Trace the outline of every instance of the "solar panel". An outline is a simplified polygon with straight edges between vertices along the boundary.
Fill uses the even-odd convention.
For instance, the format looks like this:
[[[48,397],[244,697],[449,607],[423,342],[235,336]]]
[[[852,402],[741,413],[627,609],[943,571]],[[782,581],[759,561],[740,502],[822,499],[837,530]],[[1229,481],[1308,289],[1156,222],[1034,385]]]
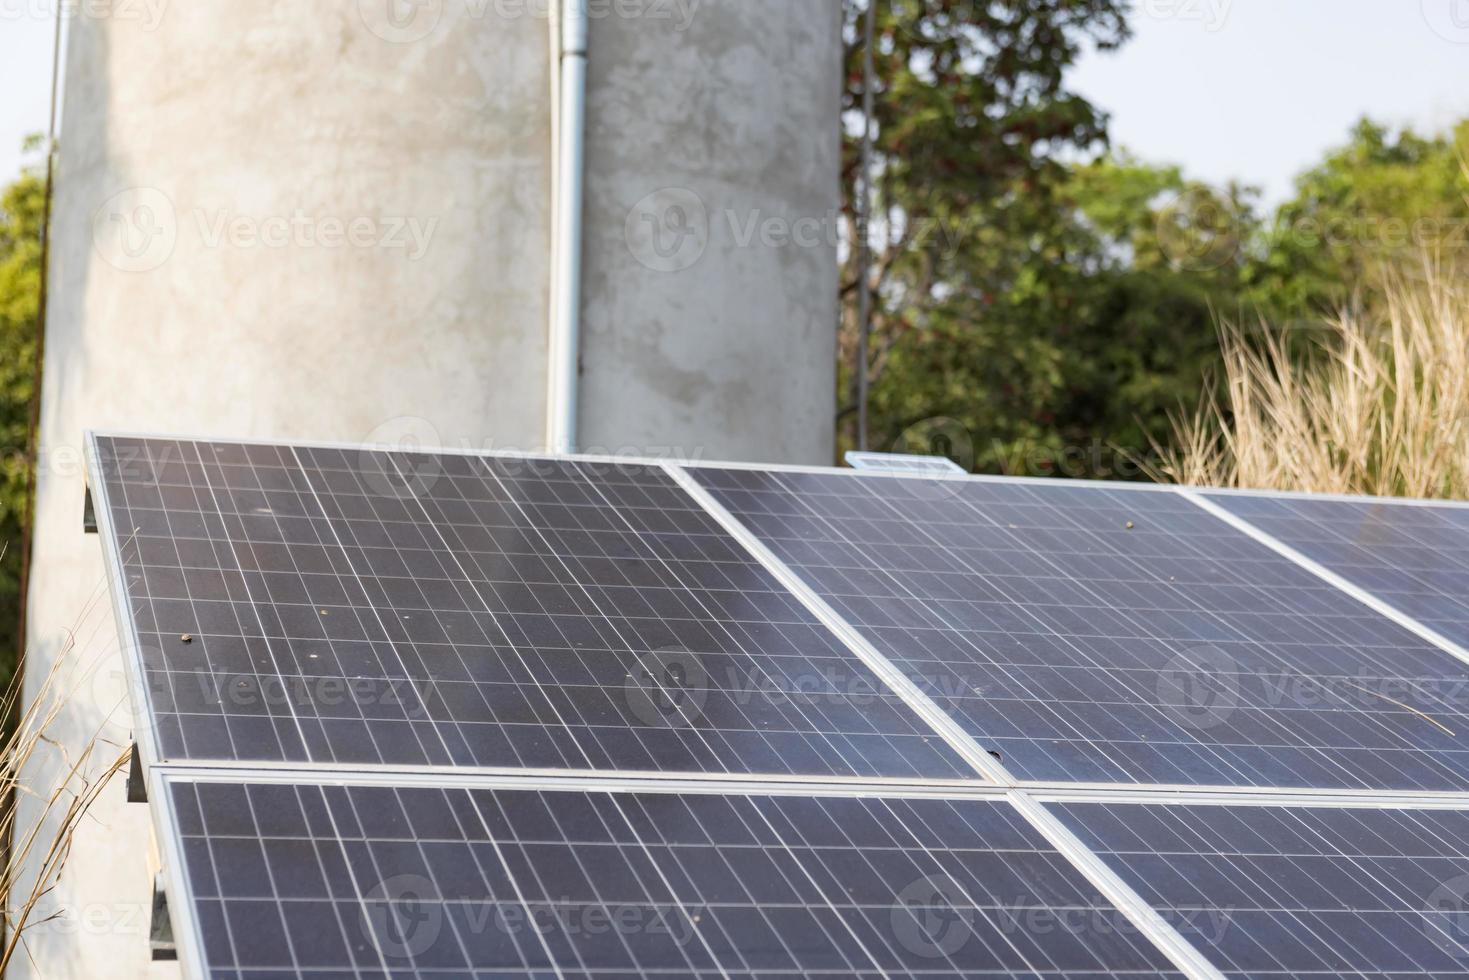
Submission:
[[[158,760],[781,774],[844,777],[971,778],[974,772],[658,467],[181,441],[97,437],[94,484],[113,536]]]
[[[1368,977],[1469,978],[1469,668],[1363,589],[1451,636],[1469,624],[1463,592],[1469,509],[1222,495],[1196,499],[1169,490],[792,470],[763,470],[97,436],[90,441],[91,485],[135,682],[147,772],[185,971],[227,980],[437,978],[599,980],[858,978],[862,980]],[[1213,506],[1259,525],[1355,584],[1316,574]],[[1157,802],[1165,784],[1210,785],[1212,792]],[[1005,787],[962,786],[987,774]]]
[[[1022,780],[1294,787],[1450,790],[1469,789],[1469,676],[1463,664],[1176,494],[1161,491],[993,481],[918,481],[899,478],[697,467],[689,473],[811,588]]]
[[[1268,977],[1469,978],[1469,812],[1462,810],[1302,806],[1146,805],[1118,803],[1065,803],[1053,808],[1068,826],[1228,976],[1260,980]]]
[[[1205,495],[1209,500],[1460,645],[1469,647],[1469,507],[1301,496],[1280,497],[1219,493]]]
[[[169,802],[176,812],[197,940],[210,978],[393,976],[631,980],[635,978],[1015,978],[1059,980],[1176,977],[1170,964],[1004,801],[492,790],[454,788],[201,782],[179,779],[170,783]]]

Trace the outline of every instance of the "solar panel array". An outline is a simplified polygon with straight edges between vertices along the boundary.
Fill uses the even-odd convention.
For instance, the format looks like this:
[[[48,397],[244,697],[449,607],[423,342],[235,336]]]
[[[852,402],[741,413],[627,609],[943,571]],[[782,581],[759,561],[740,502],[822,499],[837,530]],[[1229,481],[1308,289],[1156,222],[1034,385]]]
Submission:
[[[1057,806],[1063,820],[1122,877],[1168,918],[1228,976],[1247,978],[1285,977],[1462,978],[1469,976],[1469,811],[1424,809],[1071,803]]]
[[[836,475],[699,468],[693,476],[840,613],[1023,780],[1431,790],[1469,790],[1469,740],[1450,733],[1469,729],[1469,667],[1180,497],[1160,491],[987,482],[929,483]]]
[[[92,436],[89,479],[109,561],[185,967],[208,978],[325,977],[766,978],[1469,977],[1468,876],[1469,665],[1411,616],[1457,639],[1463,509],[1215,494],[1214,502],[1263,530],[1252,534],[1166,489],[379,450]],[[1403,612],[1390,618],[1263,541],[1270,533]],[[1209,788],[1209,804],[1156,801],[1189,785]]]
[[[306,976],[344,965],[371,975],[510,977],[978,977],[1177,977],[1159,952],[1124,928],[1116,911],[1004,802],[516,791],[276,784],[180,783],[170,786],[209,968],[214,976]],[[1036,922],[1084,921],[1093,915],[1115,928],[1036,938]]]

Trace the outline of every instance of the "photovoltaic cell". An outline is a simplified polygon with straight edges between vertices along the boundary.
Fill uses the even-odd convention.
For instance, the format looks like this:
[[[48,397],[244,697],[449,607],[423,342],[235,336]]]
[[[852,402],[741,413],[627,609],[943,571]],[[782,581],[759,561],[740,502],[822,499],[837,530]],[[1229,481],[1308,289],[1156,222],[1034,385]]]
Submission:
[[[689,472],[786,564],[1022,780],[1430,790],[1469,790],[1469,674],[1461,663],[1179,496],[1159,491],[984,481],[944,481],[702,468]]]
[[[388,976],[624,980],[687,978],[932,978],[1010,978],[1070,980],[1174,977],[1169,964],[1004,802],[320,786],[176,781],[170,784],[206,967],[211,980],[276,977]]]
[[[1469,508],[1333,498],[1275,497],[1235,494],[1205,494],[1210,500],[1459,644],[1469,648]]]
[[[1257,980],[1300,977],[1429,978],[1469,978],[1469,812],[1448,810],[1205,805],[1201,806],[1080,803],[1052,807],[1071,829],[1228,976]]]
[[[974,772],[657,467],[98,437],[93,486],[106,492],[124,583],[159,755],[174,762],[207,760],[943,778],[971,778]]]

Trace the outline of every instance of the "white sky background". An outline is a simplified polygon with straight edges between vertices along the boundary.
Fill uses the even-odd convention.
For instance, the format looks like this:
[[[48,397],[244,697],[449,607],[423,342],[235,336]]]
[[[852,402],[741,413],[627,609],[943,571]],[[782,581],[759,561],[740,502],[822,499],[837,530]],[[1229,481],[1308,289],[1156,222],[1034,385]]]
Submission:
[[[1264,188],[1266,202],[1275,203],[1289,195],[1292,177],[1346,138],[1350,125],[1364,113],[1382,121],[1436,129],[1469,115],[1469,0],[1135,0],[1134,40],[1117,53],[1089,55],[1073,74],[1073,85],[1112,114],[1113,141],[1151,162],[1182,164],[1189,175],[1220,184],[1232,178]],[[19,172],[21,137],[46,127],[50,72],[51,16],[60,0],[0,0],[0,182]]]
[[[49,105],[53,20],[56,0],[0,0],[0,183],[6,183],[19,173],[21,162],[21,141],[27,134],[46,130]]]
[[[1072,83],[1090,100],[1112,113],[1112,141],[1148,162],[1181,164],[1188,175],[1219,185],[1233,179],[1262,188],[1267,205],[1289,197],[1294,175],[1318,162],[1328,148],[1345,143],[1352,125],[1365,113],[1380,122],[1440,130],[1469,115],[1469,0],[1135,0],[1134,40],[1114,53],[1089,55],[1072,75]]]

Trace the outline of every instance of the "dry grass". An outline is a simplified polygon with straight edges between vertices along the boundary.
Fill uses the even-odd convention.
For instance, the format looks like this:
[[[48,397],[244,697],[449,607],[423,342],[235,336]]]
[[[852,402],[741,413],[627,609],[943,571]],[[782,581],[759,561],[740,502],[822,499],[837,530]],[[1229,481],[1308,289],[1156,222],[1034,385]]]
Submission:
[[[74,837],[95,801],[112,784],[112,777],[127,767],[129,751],[102,736],[107,722],[80,745],[69,748],[51,734],[69,703],[83,696],[90,677],[75,661],[77,642],[73,634],[56,655],[38,689],[26,699],[20,669],[0,700],[0,712],[11,720],[0,748],[0,795],[0,841],[4,842],[5,862],[0,874],[0,895],[6,896],[3,909],[4,936],[0,946],[0,975],[15,956],[23,954],[27,930],[64,915],[66,911],[42,912],[66,867]],[[22,796],[37,801],[33,817],[22,824],[18,817]],[[38,771],[59,771],[47,787],[32,784]]]
[[[1149,468],[1159,480],[1197,485],[1459,499],[1469,498],[1469,283],[1441,265],[1426,262],[1412,274],[1393,274],[1368,312],[1337,315],[1324,334],[1306,342],[1268,329],[1250,330],[1231,323],[1222,326],[1223,396],[1209,395],[1195,414],[1174,418],[1174,446],[1156,448],[1159,460]]]

